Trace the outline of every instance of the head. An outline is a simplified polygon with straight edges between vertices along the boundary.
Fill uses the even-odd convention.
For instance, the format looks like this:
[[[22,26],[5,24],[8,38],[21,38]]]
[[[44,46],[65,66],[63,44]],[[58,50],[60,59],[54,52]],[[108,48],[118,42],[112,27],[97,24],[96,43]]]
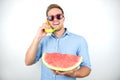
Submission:
[[[65,19],[64,15],[64,11],[63,10],[59,5],[55,4],[50,4],[47,9],[46,14],[47,19],[50,24],[52,27],[53,28],[62,28],[63,27],[64,19]]]
[[[55,4],[50,4],[47,9],[46,12],[46,16],[48,16],[49,9],[50,11],[52,8],[56,8],[60,9],[63,14],[64,14],[64,11],[63,10],[59,5]]]

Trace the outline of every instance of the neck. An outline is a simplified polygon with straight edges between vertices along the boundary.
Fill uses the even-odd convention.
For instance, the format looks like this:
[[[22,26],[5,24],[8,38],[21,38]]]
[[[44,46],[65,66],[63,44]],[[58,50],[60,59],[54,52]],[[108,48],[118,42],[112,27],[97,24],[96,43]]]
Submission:
[[[63,27],[58,31],[54,32],[54,33],[57,38],[61,37],[64,33],[65,32],[65,28]]]

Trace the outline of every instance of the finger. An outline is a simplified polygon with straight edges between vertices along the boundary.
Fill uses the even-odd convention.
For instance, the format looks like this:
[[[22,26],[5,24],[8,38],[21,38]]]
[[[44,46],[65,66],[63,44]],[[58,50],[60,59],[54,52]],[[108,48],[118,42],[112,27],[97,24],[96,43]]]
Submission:
[[[44,28],[51,28],[49,24],[44,23],[44,25],[43,23]]]
[[[58,75],[58,74],[56,70],[52,70],[54,74]]]

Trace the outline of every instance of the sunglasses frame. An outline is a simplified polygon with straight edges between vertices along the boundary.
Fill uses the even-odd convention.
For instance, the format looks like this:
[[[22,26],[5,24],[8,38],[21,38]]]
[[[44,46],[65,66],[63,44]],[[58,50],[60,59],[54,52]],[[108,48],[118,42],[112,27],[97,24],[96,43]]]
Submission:
[[[54,15],[51,15],[47,17],[47,20],[52,21],[54,21],[55,17],[57,20],[62,20],[60,19],[64,18],[64,14],[58,14]]]

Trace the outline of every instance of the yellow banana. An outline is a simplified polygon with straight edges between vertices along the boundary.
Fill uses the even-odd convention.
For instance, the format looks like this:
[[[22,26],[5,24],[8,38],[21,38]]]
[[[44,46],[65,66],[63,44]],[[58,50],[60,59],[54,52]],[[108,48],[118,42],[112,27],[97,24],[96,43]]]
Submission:
[[[56,30],[58,30],[56,28],[52,29],[53,28],[46,28],[45,31],[47,33],[52,33]],[[46,23],[47,24],[49,25],[49,22],[47,20]]]

